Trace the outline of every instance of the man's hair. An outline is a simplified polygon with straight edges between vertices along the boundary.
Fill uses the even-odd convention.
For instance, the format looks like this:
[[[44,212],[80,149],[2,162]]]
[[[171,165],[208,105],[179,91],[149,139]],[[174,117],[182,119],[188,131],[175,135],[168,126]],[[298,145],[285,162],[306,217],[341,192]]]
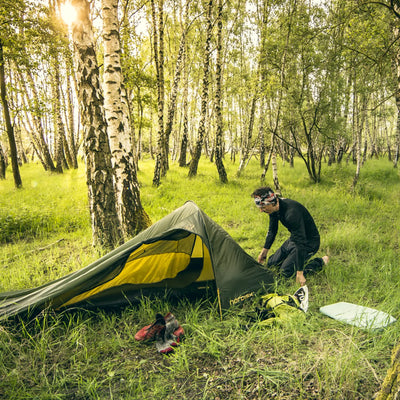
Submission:
[[[274,192],[271,187],[266,187],[261,187],[256,189],[251,195],[251,197],[255,198],[256,197],[261,197],[262,200],[266,199],[271,198],[271,201],[268,201],[272,204],[275,205],[277,201],[277,199]]]

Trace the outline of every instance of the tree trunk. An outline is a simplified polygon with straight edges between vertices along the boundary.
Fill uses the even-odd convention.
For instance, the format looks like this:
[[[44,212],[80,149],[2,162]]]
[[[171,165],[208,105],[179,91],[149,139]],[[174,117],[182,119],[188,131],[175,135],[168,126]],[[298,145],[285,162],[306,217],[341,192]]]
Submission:
[[[392,18],[391,25],[392,35],[394,39],[395,50],[393,54],[392,63],[392,67],[395,85],[396,87],[395,95],[395,99],[397,110],[397,119],[396,128],[395,145],[393,163],[394,168],[397,168],[398,166],[400,155],[400,47],[398,43],[398,36],[400,32],[398,25],[398,18]]]
[[[373,399],[378,400],[395,400],[400,398],[400,343],[394,349],[392,353],[391,364],[383,383],[381,389],[375,398]]]
[[[153,124],[151,124],[149,132],[149,137],[148,141],[149,145],[149,151],[151,159],[154,159],[153,139]],[[150,118],[149,116],[150,121],[153,121],[153,116],[152,107],[150,107]],[[159,186],[159,182],[158,180],[158,184]]]
[[[7,164],[6,159],[1,143],[0,144],[0,180],[4,180],[6,177],[6,172]]]
[[[86,175],[94,245],[98,245],[110,249],[121,243],[122,235],[116,207],[116,201],[113,183],[113,174],[111,162],[111,153],[106,130],[107,126],[104,113],[104,100],[100,87],[99,70],[95,51],[92,24],[90,17],[90,4],[88,0],[73,0],[71,4],[76,8],[79,17],[72,25],[72,33],[76,58],[78,89],[78,96],[84,136],[84,151],[86,159]]]
[[[20,165],[22,165],[28,163],[28,159],[24,148],[21,130],[19,126],[15,126],[14,129],[15,138],[16,140],[17,150],[19,157],[18,157]]]
[[[64,127],[61,116],[60,98],[59,83],[60,79],[59,72],[59,63],[58,56],[55,54],[53,70],[52,89],[52,95],[53,121],[54,129],[55,151],[56,168],[55,171],[59,173],[63,173],[63,147]]]
[[[282,195],[281,188],[279,182],[278,175],[278,171],[276,157],[275,152],[272,153],[271,161],[273,173],[273,179],[275,191],[278,195]]]
[[[291,168],[294,168],[294,162],[295,152],[294,148],[293,141],[294,140],[292,136],[290,138],[289,155],[289,164]]]
[[[275,145],[275,136],[276,138],[275,132],[271,132],[271,142],[270,149],[264,169],[261,176],[261,181],[263,182],[265,181],[265,177],[269,167],[270,161],[271,163],[272,154],[274,153]]]
[[[143,126],[144,108],[141,97],[140,91],[140,87],[138,87],[138,97],[137,95],[138,109],[139,119],[138,124],[139,124],[138,128],[137,149],[136,147],[137,160],[141,160],[142,159],[143,139],[142,131]],[[151,149],[148,150],[151,151]]]
[[[332,143],[329,148],[328,166],[330,166],[336,162],[336,150],[334,145]]]
[[[396,95],[397,114],[396,127],[396,132],[395,147],[394,151],[393,164],[394,168],[397,168],[398,166],[399,161],[400,157],[400,90],[398,96]]]
[[[216,71],[216,83],[217,87],[216,90],[215,107],[217,123],[215,153],[215,161],[219,176],[220,183],[227,183],[228,181],[227,174],[223,162],[223,129],[222,106],[222,53],[222,19],[223,5],[222,0],[218,0],[217,41]]]
[[[55,166],[51,156],[49,147],[45,139],[44,131],[40,109],[40,101],[34,80],[30,70],[26,70],[26,75],[28,79],[30,92],[32,93],[34,99],[27,98],[28,104],[34,111],[32,114],[33,128],[35,129],[31,131],[32,140],[34,141],[37,154],[42,163],[45,170],[55,171]],[[18,68],[20,83],[26,95],[24,98],[28,96],[28,91],[27,84],[22,73]]]
[[[354,120],[355,121],[354,125],[355,133],[354,135],[356,139],[355,147],[356,153],[356,172],[352,184],[352,190],[354,190],[357,184],[360,175],[362,163],[362,149],[361,151],[362,143],[362,133],[364,116],[365,110],[364,105],[364,101],[362,109],[358,106],[358,96],[356,93],[355,87],[354,90],[354,109],[356,114]]]
[[[0,38],[0,94],[3,110],[4,117],[9,144],[11,160],[14,182],[16,188],[22,188],[22,182],[18,162],[18,157],[16,144],[13,127],[11,120],[7,97],[4,62],[3,43]]]
[[[197,140],[192,159],[190,163],[188,176],[193,177],[197,175],[197,171],[202,151],[205,132],[208,99],[209,85],[210,58],[211,56],[211,41],[213,24],[212,23],[212,16],[213,0],[208,0],[207,17],[207,28],[204,58],[203,73],[203,81],[201,103],[201,109]]]
[[[67,128],[67,140],[71,162],[71,167],[75,169],[79,168],[78,167],[77,154],[78,149],[77,148],[77,141],[75,135],[74,116],[73,97],[72,92],[71,81],[69,76],[67,76],[66,83],[67,84],[66,91],[66,100],[65,98],[67,114],[66,112]],[[73,74],[72,68],[66,67],[70,69],[69,70],[68,75]]]
[[[25,118],[21,118],[21,122],[23,126],[25,131],[28,135],[31,142],[31,145],[33,149],[32,155],[32,159],[36,153],[38,158],[45,170],[47,170],[47,166],[44,161],[42,154],[38,149],[39,145],[38,142],[37,137],[34,133],[34,131],[29,114],[28,114],[26,101],[25,96],[21,96],[21,100],[25,109],[24,110],[24,114]]]
[[[104,105],[111,151],[113,160],[115,179],[115,188],[117,203],[117,210],[124,238],[132,237],[150,225],[150,219],[141,204],[139,186],[133,154],[133,149],[129,119],[129,112],[122,98],[124,91],[120,57],[120,40],[118,26],[118,0],[103,0],[102,6],[103,20],[104,55]]]
[[[249,156],[250,151],[251,141],[253,131],[255,114],[257,98],[257,93],[255,93],[252,100],[248,129],[248,133],[244,143],[242,145],[242,155],[237,173],[238,178],[239,177]]]
[[[164,143],[165,147],[163,152],[165,156],[162,160],[163,164],[162,169],[164,177],[166,172],[169,168],[168,155],[169,157],[169,144],[176,108],[176,102],[178,91],[178,87],[180,80],[182,68],[182,64],[185,52],[186,42],[187,27],[186,26],[187,15],[189,2],[187,1],[185,11],[185,26],[181,38],[175,67],[175,71],[172,89],[169,103],[168,112],[168,117],[165,129],[165,141]]]
[[[265,151],[266,153],[265,136],[265,96],[263,96],[262,99],[260,110],[260,115],[259,130],[258,134],[259,152],[260,159],[259,160],[259,164],[262,169],[265,165]]]
[[[275,150],[276,145],[275,140],[280,124],[281,116],[281,111],[284,94],[283,91],[286,84],[286,72],[287,56],[289,49],[289,43],[291,35],[292,23],[295,13],[296,8],[294,5],[293,9],[289,10],[288,25],[288,29],[286,33],[285,45],[281,59],[280,82],[279,92],[277,101],[278,101],[275,119],[272,129],[271,136],[271,147],[265,167],[261,175],[261,181],[264,181],[272,155]],[[259,68],[261,75],[261,80],[264,81],[268,79],[268,73],[265,64],[265,53],[264,46],[267,39],[266,32],[262,29],[261,36],[261,48],[259,62]],[[263,1],[263,26],[267,26],[270,10],[268,1]]]
[[[183,101],[182,110],[183,128],[182,132],[182,136],[180,146],[179,166],[184,168],[187,164],[186,157],[187,157],[188,135],[188,78],[187,59],[186,48],[183,57],[183,96],[182,103]]]
[[[164,4],[163,0],[158,0],[159,4],[158,25],[157,22],[156,9],[154,0],[151,1],[153,24],[153,49],[156,68],[158,104],[158,131],[157,152],[153,180],[153,186],[160,186],[161,176],[165,175],[165,171],[163,169],[165,165],[165,159],[168,155],[165,154],[166,144],[164,125],[164,31],[163,10]]]

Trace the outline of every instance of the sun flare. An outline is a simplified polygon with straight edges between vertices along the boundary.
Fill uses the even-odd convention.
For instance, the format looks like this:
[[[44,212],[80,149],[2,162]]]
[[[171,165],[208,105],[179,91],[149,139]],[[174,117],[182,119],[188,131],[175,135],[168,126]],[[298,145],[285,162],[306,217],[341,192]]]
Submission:
[[[72,3],[66,2],[68,3],[63,3],[61,6],[61,14],[62,18],[67,25],[70,25],[76,20],[77,16],[77,12],[75,8],[70,4]]]

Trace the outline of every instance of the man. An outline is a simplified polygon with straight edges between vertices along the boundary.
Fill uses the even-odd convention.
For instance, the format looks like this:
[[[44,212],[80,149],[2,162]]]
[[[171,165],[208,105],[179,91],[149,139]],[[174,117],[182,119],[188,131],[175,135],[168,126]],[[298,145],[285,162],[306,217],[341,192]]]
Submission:
[[[258,262],[261,263],[265,262],[269,250],[274,242],[278,229],[279,221],[288,229],[291,235],[274,254],[268,258],[267,266],[280,266],[281,275],[288,278],[296,273],[296,280],[301,286],[305,285],[307,273],[320,271],[324,265],[328,263],[330,257],[326,256],[310,260],[313,255],[318,251],[320,244],[320,236],[318,230],[312,217],[306,208],[301,204],[294,200],[282,198],[278,198],[270,187],[262,187],[255,190],[251,195],[260,211],[269,214],[269,227],[264,246],[258,257]]]

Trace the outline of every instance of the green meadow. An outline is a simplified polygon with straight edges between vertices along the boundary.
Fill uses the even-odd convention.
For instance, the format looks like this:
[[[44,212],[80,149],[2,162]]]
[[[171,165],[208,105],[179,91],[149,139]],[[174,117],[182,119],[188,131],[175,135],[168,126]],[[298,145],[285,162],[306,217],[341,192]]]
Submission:
[[[342,300],[380,309],[400,319],[400,174],[387,159],[369,160],[364,164],[356,190],[350,190],[356,165],[344,163],[329,167],[324,163],[321,183],[312,184],[300,159],[296,159],[294,168],[279,160],[278,171],[283,196],[298,200],[310,210],[321,233],[320,255],[329,254],[330,262],[322,272],[307,279],[311,302],[305,319],[263,327],[248,322],[245,306],[234,307],[221,318],[214,297],[193,301],[183,299],[177,304],[164,297],[153,301],[143,298],[140,305],[113,312],[76,310],[68,313],[46,314],[35,320],[1,322],[0,327],[0,399],[127,399],[292,399],[371,399],[379,389],[390,363],[391,352],[400,337],[399,322],[379,331],[366,331],[333,320],[318,312],[321,306]],[[84,165],[77,170],[67,170],[61,175],[44,172],[41,165],[32,163],[21,167],[23,189],[14,189],[11,170],[7,169],[7,179],[0,182],[0,292],[35,287],[84,267],[102,255],[92,244]],[[238,163],[225,162],[229,183],[225,185],[219,183],[216,166],[202,158],[196,177],[188,180],[186,170],[172,161],[167,175],[158,188],[152,186],[153,160],[140,161],[138,175],[143,206],[154,223],[191,199],[229,233],[246,252],[256,258],[263,245],[269,217],[257,210],[249,194],[260,185],[261,169],[254,158],[238,179],[236,175]],[[134,335],[141,327],[152,322],[156,313],[172,311],[186,331],[185,339],[170,356],[160,356],[154,345],[135,342]],[[298,288],[294,280],[276,281],[276,291],[281,294],[293,293]],[[288,232],[281,226],[272,251],[288,236]],[[273,184],[269,170],[265,184]]]

